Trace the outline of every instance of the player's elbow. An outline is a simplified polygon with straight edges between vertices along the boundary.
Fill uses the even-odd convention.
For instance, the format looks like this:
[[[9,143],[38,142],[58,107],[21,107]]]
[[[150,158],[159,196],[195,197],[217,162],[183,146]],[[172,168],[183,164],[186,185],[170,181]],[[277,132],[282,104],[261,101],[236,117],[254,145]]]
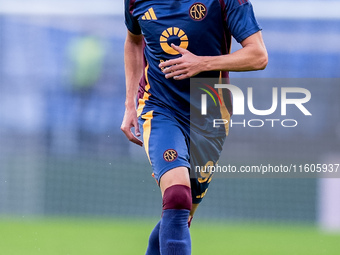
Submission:
[[[249,46],[250,50],[249,52],[248,67],[250,71],[262,70],[265,69],[268,63],[268,55],[267,51],[265,47],[261,45],[251,45],[252,46]]]
[[[266,51],[265,52],[261,58],[259,62],[259,69],[257,70],[264,70],[266,67],[268,63],[268,55]]]
[[[255,62],[254,69],[257,70],[264,70],[266,67],[268,63],[268,54],[266,50],[267,49],[262,49],[258,51],[256,59],[256,64]]]

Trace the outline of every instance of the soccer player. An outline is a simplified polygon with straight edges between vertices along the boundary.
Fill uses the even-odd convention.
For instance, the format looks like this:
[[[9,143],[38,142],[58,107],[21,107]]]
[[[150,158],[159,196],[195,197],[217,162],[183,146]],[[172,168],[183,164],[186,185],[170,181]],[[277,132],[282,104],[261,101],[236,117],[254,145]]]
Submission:
[[[208,173],[194,173],[193,166],[209,166],[217,163],[228,129],[228,125],[215,129],[201,123],[195,123],[190,116],[190,77],[228,77],[228,71],[247,71],[265,69],[268,57],[262,38],[261,29],[254,16],[251,3],[246,0],[125,0],[125,22],[128,30],[125,43],[126,107],[121,129],[131,142],[144,147],[153,170],[153,175],[160,187],[163,199],[162,217],[150,235],[146,255],[165,254],[191,254],[191,245],[189,227],[194,213],[206,192],[212,176]],[[232,112],[230,94],[228,90],[215,89],[208,85],[206,86],[218,97],[219,107],[205,118],[210,124],[212,117],[229,118]],[[240,50],[230,53],[230,45],[232,36],[243,46]],[[143,141],[139,139],[142,130]],[[199,105],[193,107],[199,109]]]

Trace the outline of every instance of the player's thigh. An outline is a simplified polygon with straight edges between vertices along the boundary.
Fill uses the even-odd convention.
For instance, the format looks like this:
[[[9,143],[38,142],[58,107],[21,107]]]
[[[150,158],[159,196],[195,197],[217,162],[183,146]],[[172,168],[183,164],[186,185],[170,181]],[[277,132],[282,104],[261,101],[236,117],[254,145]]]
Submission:
[[[160,182],[160,186],[162,194],[163,195],[165,190],[169,187],[173,186],[174,185],[184,185],[190,187],[190,181],[189,172],[187,167],[177,167],[175,168],[170,170],[164,173],[161,177]]]
[[[157,182],[161,184],[161,188],[167,187],[176,184],[190,185],[188,170],[190,166],[189,159],[189,142],[180,124],[170,116],[155,111],[141,116],[140,121],[139,121],[143,131],[144,146],[152,167],[154,176]]]

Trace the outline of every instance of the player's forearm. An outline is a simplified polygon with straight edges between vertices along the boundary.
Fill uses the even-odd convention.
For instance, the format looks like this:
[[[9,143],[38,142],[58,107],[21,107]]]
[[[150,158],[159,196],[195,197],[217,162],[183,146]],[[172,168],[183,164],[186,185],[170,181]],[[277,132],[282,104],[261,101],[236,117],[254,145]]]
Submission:
[[[141,78],[143,70],[143,54],[142,35],[138,36],[128,33],[125,43],[124,52],[125,67],[126,89],[126,99],[125,103],[126,107],[131,107],[135,108],[139,82]]]
[[[165,78],[169,79],[172,78],[176,80],[181,80],[192,77],[201,72],[208,71],[247,71],[264,69],[266,67],[268,60],[267,52],[263,42],[261,33],[260,31],[241,41],[242,49],[230,54],[218,56],[199,56],[195,55],[189,51],[171,43],[171,47],[182,55],[181,57],[163,62],[159,66],[165,75]]]
[[[209,57],[202,57],[202,63],[203,67],[202,69],[206,71],[218,70],[229,71],[248,71],[261,70],[265,68],[267,64],[268,60],[266,49],[257,45],[248,45],[243,48],[233,53],[226,55],[217,56]]]

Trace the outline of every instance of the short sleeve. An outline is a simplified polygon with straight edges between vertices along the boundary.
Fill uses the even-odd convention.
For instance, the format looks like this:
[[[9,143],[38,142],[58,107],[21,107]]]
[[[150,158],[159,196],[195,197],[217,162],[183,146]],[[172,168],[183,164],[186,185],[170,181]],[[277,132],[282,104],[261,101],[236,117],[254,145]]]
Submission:
[[[255,17],[252,5],[248,0],[230,0],[226,2],[225,11],[227,24],[228,28],[235,39],[239,43],[251,35],[261,30],[262,29],[258,23]]]
[[[138,22],[137,18],[133,16],[133,12],[134,8],[135,0],[125,0],[125,23],[128,30],[132,33],[137,35],[141,34],[141,29]]]

